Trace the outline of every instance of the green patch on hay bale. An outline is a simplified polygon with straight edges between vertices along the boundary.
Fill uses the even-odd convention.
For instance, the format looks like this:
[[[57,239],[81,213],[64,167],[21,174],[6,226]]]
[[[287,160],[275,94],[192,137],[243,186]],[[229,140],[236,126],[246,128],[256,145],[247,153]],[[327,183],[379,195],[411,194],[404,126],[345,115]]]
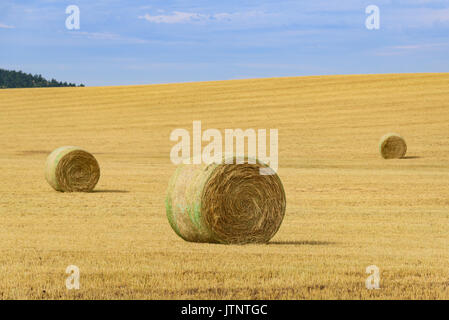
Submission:
[[[286,199],[284,189],[281,181],[276,173],[272,175],[260,175],[260,169],[269,167],[258,161],[254,164],[226,164],[194,165],[180,165],[175,172],[170,180],[165,203],[168,221],[175,232],[186,241],[199,242],[233,244],[258,243],[267,243],[277,232],[284,218],[286,205]]]
[[[380,145],[379,144],[381,156],[385,159],[399,159],[404,157],[407,151],[407,146],[405,140],[399,135],[394,133],[390,133],[385,135],[381,138]]]
[[[89,192],[94,189],[100,177],[100,168],[98,163],[94,156],[88,152],[78,147],[68,146],[64,146],[53,151],[47,158],[45,170],[45,176],[47,181],[55,190],[63,192]]]

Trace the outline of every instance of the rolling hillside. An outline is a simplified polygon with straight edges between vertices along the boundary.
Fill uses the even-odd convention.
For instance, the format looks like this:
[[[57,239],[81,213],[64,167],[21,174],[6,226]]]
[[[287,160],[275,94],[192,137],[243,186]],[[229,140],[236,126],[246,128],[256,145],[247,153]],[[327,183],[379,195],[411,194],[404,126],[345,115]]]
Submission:
[[[449,74],[393,74],[283,78],[122,87],[18,89],[0,91],[0,226],[0,299],[33,298],[204,299],[304,299],[449,298]],[[164,198],[168,180],[175,169],[169,158],[170,150],[175,143],[169,140],[170,132],[178,127],[192,131],[193,120],[201,120],[203,128],[279,129],[279,175],[283,182],[287,197],[286,217],[278,233],[268,245],[227,246],[184,242],[171,230],[165,215]],[[79,145],[93,153],[100,163],[102,174],[94,194],[64,194],[53,191],[43,177],[45,159],[52,150],[62,145]],[[399,132],[408,142],[407,159],[383,161],[378,152],[379,137],[388,132]],[[81,272],[81,290],[68,291],[65,286],[67,265],[77,265]],[[377,265],[381,273],[380,291],[365,289],[366,266]]]

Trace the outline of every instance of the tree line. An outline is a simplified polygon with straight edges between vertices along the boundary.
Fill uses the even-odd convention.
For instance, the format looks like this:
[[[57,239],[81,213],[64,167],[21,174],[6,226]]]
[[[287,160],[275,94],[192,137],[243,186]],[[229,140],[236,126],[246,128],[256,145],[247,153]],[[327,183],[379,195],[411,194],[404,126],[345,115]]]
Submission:
[[[0,69],[0,88],[25,88],[48,87],[76,87],[78,86],[74,83],[61,82],[54,79],[48,80],[42,77],[42,75],[37,75],[27,74],[21,71],[9,71],[11,70]],[[79,87],[84,87],[84,85],[80,83]]]

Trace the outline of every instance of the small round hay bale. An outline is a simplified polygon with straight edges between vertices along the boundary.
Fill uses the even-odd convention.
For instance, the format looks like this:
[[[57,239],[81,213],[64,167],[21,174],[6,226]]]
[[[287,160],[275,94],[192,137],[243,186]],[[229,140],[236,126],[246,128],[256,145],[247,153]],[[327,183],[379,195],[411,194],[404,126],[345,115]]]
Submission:
[[[380,142],[380,150],[381,156],[385,159],[398,159],[404,157],[407,151],[407,146],[405,140],[399,135],[394,133],[390,133],[383,136]]]
[[[98,162],[92,154],[78,147],[70,146],[64,146],[53,151],[48,157],[46,162],[45,175],[47,181],[55,190],[63,192],[89,192],[93,190],[97,183],[100,177],[100,170]]]
[[[245,163],[239,164],[234,164],[187,165],[180,165],[176,170],[169,183],[166,200],[166,211],[169,222],[174,231],[185,241],[229,244],[266,243],[276,234],[284,217],[286,206],[286,198],[282,182],[276,173],[269,175],[261,175],[259,169],[264,168],[272,169],[258,161],[254,164]]]

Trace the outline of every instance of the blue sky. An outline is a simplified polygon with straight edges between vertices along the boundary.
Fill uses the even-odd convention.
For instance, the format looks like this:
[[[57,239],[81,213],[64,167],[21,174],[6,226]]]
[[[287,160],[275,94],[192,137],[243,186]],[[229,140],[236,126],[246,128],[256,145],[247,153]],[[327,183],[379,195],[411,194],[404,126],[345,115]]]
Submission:
[[[160,83],[268,77],[338,74],[427,72],[449,72],[449,0],[376,0],[304,1],[232,0],[222,1],[114,0],[80,1],[42,0],[0,0],[0,68],[20,70],[49,78],[95,86]],[[77,5],[80,9],[81,30],[67,30],[65,24],[66,17],[65,8],[70,5]],[[380,30],[368,30],[365,26],[366,15],[365,8],[369,5],[377,5],[380,9]]]

